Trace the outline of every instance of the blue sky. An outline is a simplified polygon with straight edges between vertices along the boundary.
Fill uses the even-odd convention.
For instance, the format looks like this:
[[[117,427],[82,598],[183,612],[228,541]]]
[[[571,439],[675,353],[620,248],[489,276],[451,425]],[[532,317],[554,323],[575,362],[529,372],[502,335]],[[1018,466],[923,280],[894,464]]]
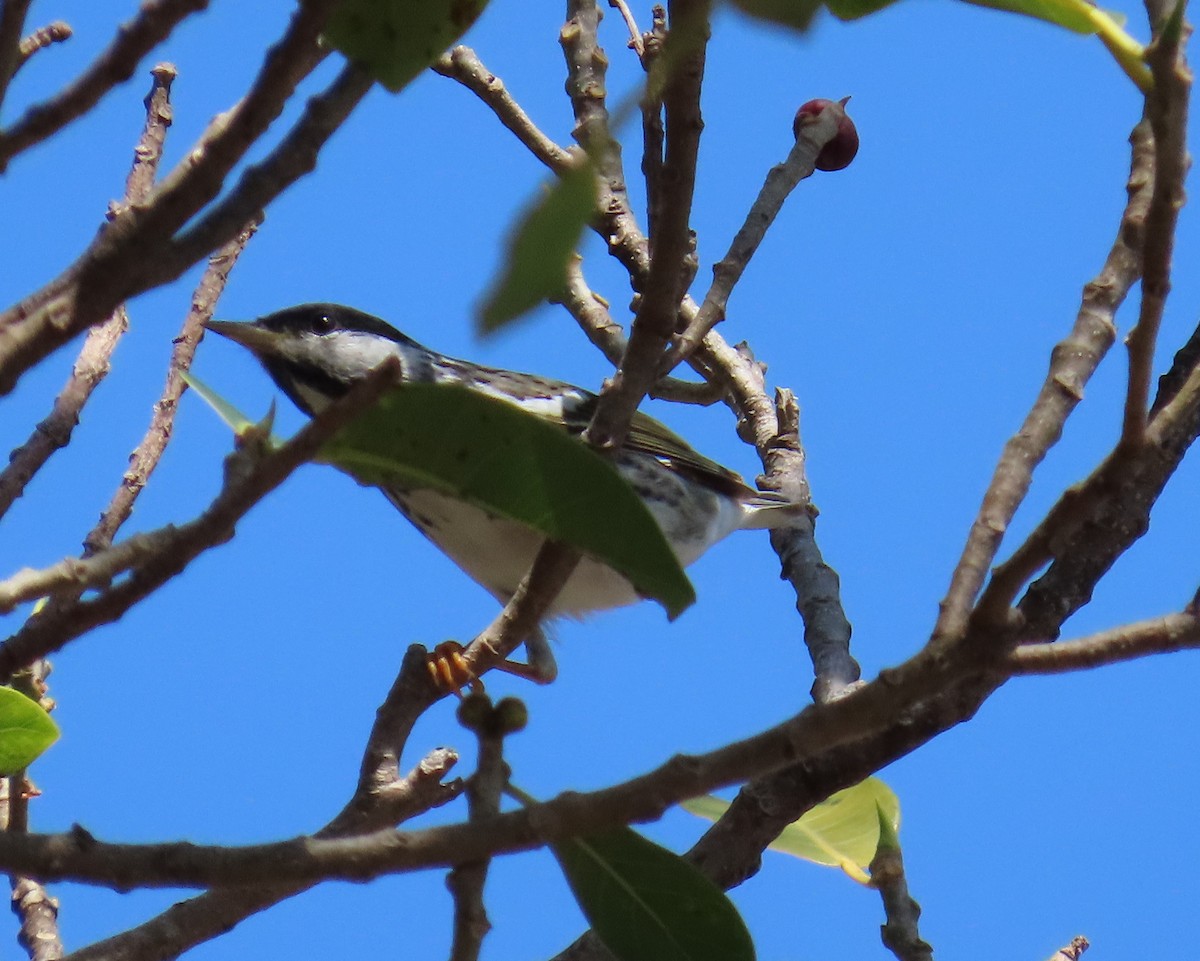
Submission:
[[[863,146],[852,167],[801,183],[732,297],[724,336],[750,343],[776,383],[799,394],[822,550],[840,574],[857,655],[868,677],[921,647],[1002,443],[1018,426],[1116,231],[1139,96],[1095,40],[947,0],[911,0],[850,26],[825,18],[802,38],[721,12],[710,48],[695,215],[704,284],[771,165],[787,154],[793,111],[806,99],[849,95]],[[146,604],[56,656],[52,685],[64,738],[36,767],[35,828],[59,831],[78,821],[104,840],[254,843],[313,830],[339,809],[352,788],[363,740],[407,644],[470,637],[493,616],[496,604],[431,547],[377,494],[324,467],[306,467],[250,514],[233,542],[204,556]],[[1098,958],[1164,954],[1188,935],[1197,889],[1186,868],[1200,853],[1189,817],[1199,728],[1190,654],[1069,677],[1011,681],[971,721],[881,772],[902,798],[905,857],[927,938],[944,957],[1039,959],[1084,932]],[[317,172],[275,203],[235,272],[217,314],[244,319],[307,300],[343,301],[378,314],[442,352],[598,386],[607,369],[561,309],[545,307],[512,332],[479,342],[471,318],[501,256],[503,236],[545,174],[479,102],[452,82],[429,74],[398,98],[376,90],[323,154]],[[537,796],[601,786],[643,772],[678,751],[705,751],[789,717],[807,703],[811,677],[798,619],[764,534],[738,533],[691,569],[700,602],[671,626],[652,604],[558,627],[559,681],[546,689],[499,677],[488,688],[526,699],[531,726],[507,745],[516,783]],[[180,160],[206,122],[238,97],[291,6],[219,4],[191,21],[85,122],[15,161],[7,173],[4,303],[52,278],[91,237],[109,200],[121,194],[153,61],[178,65],[167,162]],[[196,272],[129,304],[133,323],[70,448],[56,456],[2,523],[0,567],[42,566],[77,551],[143,433]],[[451,905],[440,876],[433,874],[357,886],[328,884],[193,952],[196,958],[374,956],[383,944],[420,958],[446,955]],[[831,871],[768,854],[761,874],[733,893],[766,961],[831,957],[882,958],[879,898]],[[1066,633],[1071,636],[1178,609],[1196,590],[1197,467],[1187,460],[1155,512],[1150,533],[1119,563]],[[569,144],[558,4],[496,2],[466,39],[552,138]],[[550,956],[584,927],[548,854],[497,861],[489,885],[490,961]],[[229,433],[196,396],[185,397],[172,444],[126,532],[188,519],[216,493]],[[1119,430],[1125,352],[1118,344],[1098,373],[1011,530],[1009,550],[1068,484],[1088,474]],[[77,37],[38,56],[13,86],[7,117],[56,88],[108,41],[114,4],[35,4],[33,20],[67,19]],[[63,934],[73,949],[144,919],[176,899],[174,892],[125,895],[60,884]],[[245,353],[212,339],[201,347],[195,371],[250,413],[263,413],[276,391]],[[4,402],[3,441],[15,447],[46,412],[74,357],[69,347],[27,376]],[[651,407],[702,450],[753,477],[756,459],[736,438],[728,411]],[[1160,368],[1195,325],[1200,294],[1194,272],[1179,269],[1164,325]],[[437,744],[460,747],[469,773],[470,740],[444,702],[417,727],[406,766]],[[640,73],[612,11],[603,25],[614,98],[633,89]],[[587,277],[624,319],[628,286],[591,238],[584,249]],[[678,812],[645,832],[681,851],[705,825]],[[1194,263],[1200,238],[1185,211],[1175,263]],[[1126,4],[1132,32],[1145,39],[1140,9]],[[293,430],[303,419],[282,402],[280,425]],[[631,179],[640,148],[624,130]]]

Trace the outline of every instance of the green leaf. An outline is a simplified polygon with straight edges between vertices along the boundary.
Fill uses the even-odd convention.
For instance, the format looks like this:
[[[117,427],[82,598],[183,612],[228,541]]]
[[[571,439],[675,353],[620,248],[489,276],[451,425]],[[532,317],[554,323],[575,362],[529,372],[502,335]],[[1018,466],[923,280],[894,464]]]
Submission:
[[[523,215],[513,233],[502,274],[494,284],[481,308],[479,330],[488,334],[512,322],[547,299],[558,296],[563,289],[568,265],[596,203],[596,185],[594,169],[590,163],[582,163],[563,174]]]
[[[804,31],[809,27],[815,14],[822,4],[821,0],[733,0],[735,6],[750,16]]]
[[[331,18],[324,37],[327,42],[364,68],[377,80],[394,93],[401,90],[468,30],[486,6],[488,0],[343,0]]]
[[[772,849],[820,864],[839,867],[855,880],[865,884],[870,882],[866,872],[880,842],[880,818],[885,816],[895,832],[899,825],[899,802],[894,792],[879,778],[871,777],[858,784],[834,794],[787,827],[771,845]],[[691,813],[716,821],[730,804],[719,798],[707,796],[684,802],[682,806]]]
[[[517,521],[609,565],[630,580],[639,593],[657,600],[672,619],[694,602],[694,592],[660,529],[642,501],[608,461],[558,426],[508,403],[456,385],[407,384],[387,393],[376,406],[361,415],[324,448],[321,458],[366,484],[434,489],[461,499],[497,516]]]
[[[897,0],[826,0],[826,4],[835,17],[843,21],[852,21],[877,12],[893,4]]]
[[[211,387],[190,372],[184,370],[182,377],[186,384],[199,395],[238,436],[252,428],[256,425],[235,406],[216,393]]]
[[[28,766],[58,739],[60,733],[57,725],[40,705],[23,694],[11,688],[0,687],[0,774],[12,774]]]
[[[626,827],[586,837],[573,839],[552,846],[576,899],[595,932],[619,961],[754,961],[754,945],[740,915],[724,892],[687,861]]]

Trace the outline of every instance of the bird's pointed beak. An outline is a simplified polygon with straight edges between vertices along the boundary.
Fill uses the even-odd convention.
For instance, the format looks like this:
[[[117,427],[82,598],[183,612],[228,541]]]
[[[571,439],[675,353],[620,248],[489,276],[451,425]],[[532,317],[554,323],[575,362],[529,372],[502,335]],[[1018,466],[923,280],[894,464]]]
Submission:
[[[277,353],[281,335],[258,325],[254,322],[237,322],[217,320],[207,320],[202,326],[245,347],[257,355]]]

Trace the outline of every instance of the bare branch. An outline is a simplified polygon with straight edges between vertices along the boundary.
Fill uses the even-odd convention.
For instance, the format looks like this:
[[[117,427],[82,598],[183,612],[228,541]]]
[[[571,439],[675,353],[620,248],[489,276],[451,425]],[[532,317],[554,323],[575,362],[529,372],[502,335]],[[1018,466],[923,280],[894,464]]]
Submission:
[[[1015,675],[1062,673],[1093,668],[1152,655],[1200,647],[1200,617],[1189,611],[1129,624],[1074,640],[1024,645],[1016,648],[1008,656],[1008,664]]]
[[[25,370],[134,294],[175,279],[196,261],[231,239],[286,187],[313,168],[318,151],[372,85],[360,69],[348,66],[324,93],[311,99],[297,124],[264,161],[246,171],[235,188],[182,234],[168,239],[217,195],[228,172],[276,117],[296,85],[324,56],[317,39],[336,0],[307,0],[298,8],[283,38],[272,49],[250,92],[228,113],[216,119],[198,147],[162,183],[145,205],[125,210],[107,226],[75,264],[48,285],[0,315],[0,391],[9,391]]]
[[[70,961],[170,961],[183,952],[223,934],[243,920],[307,889],[311,884],[275,884],[252,890],[244,888],[215,888],[193,898],[175,904],[157,917],[108,939],[81,949],[69,955]],[[393,825],[432,808],[448,803],[461,793],[460,782],[442,783],[458,758],[453,751],[438,748],[422,760],[406,777],[398,779],[393,769],[391,785],[375,794],[374,802],[357,794],[349,806],[317,836],[326,837],[349,836]],[[417,678],[424,678],[424,651],[419,651],[416,656],[407,658],[401,676],[409,669]],[[358,812],[348,820],[345,812],[354,809]]]
[[[19,878],[13,887],[11,896],[13,909],[21,919],[21,924],[18,939],[31,961],[59,961],[65,954],[58,928],[58,915],[59,903],[41,884],[28,878]]]
[[[22,63],[21,44],[26,19],[32,0],[5,0],[0,6],[0,105],[5,100],[9,84]]]
[[[629,272],[635,291],[640,291],[649,265],[649,246],[631,211],[621,156],[621,146],[611,135],[606,104],[606,56],[598,44],[597,33],[600,12],[594,3],[583,0],[568,0],[567,20],[559,36],[568,67],[567,91],[575,117],[574,137],[588,155],[596,169],[598,186],[597,209],[598,217],[592,227],[606,243],[610,252]]]
[[[489,697],[481,692],[474,692],[461,703],[458,714],[460,721],[477,736],[477,768],[466,788],[471,822],[485,821],[499,813],[502,792],[507,780],[507,770],[503,757],[504,736],[511,732],[504,716],[506,704],[493,706]],[[454,900],[454,916],[451,961],[477,961],[483,941],[491,926],[482,900],[490,859],[460,863],[447,876],[447,885]],[[507,699],[513,704],[520,704],[513,699]]]
[[[441,75],[457,81],[475,94],[536,158],[557,174],[563,173],[574,163],[572,153],[558,145],[541,131],[508,92],[502,81],[487,69],[471,48],[459,44],[432,64],[432,69]]]
[[[1073,938],[1071,942],[1057,951],[1047,961],[1077,961],[1090,946],[1089,940],[1084,936],[1080,935]]]
[[[172,33],[178,23],[190,15],[208,6],[208,0],[149,0],[141,5],[136,18],[120,26],[112,42],[86,70],[52,99],[32,107],[8,129],[0,132],[0,173],[15,155],[46,139],[88,111],[116,85],[129,79],[143,57]]]
[[[1155,82],[1146,99],[1145,116],[1153,132],[1155,161],[1152,199],[1146,217],[1142,268],[1141,301],[1138,322],[1128,336],[1129,377],[1120,443],[1136,447],[1144,443],[1156,341],[1170,287],[1170,269],[1179,212],[1184,202],[1184,179],[1191,164],[1185,147],[1191,75],[1182,57],[1183,29],[1161,30],[1145,52]]]
[[[801,181],[814,173],[817,155],[837,133],[837,120],[833,109],[825,109],[813,122],[802,126],[798,137],[784,162],[771,168],[764,183],[723,259],[713,266],[714,279],[697,313],[663,359],[658,372],[664,376],[699,346],[708,332],[724,319],[729,297],[789,195]]]
[[[96,387],[109,371],[111,354],[129,325],[124,307],[120,305],[104,323],[90,329],[66,385],[56,399],[51,413],[37,425],[28,440],[10,455],[9,464],[0,475],[0,518],[6,513],[31,480],[55,451],[67,445],[79,420],[80,413]],[[124,206],[143,202],[151,190],[171,117],[169,98],[171,83],[175,76],[175,69],[167,64],[161,64],[152,71],[152,88],[145,101],[147,115],[143,131],[134,152],[134,161],[126,182]]]
[[[163,393],[153,407],[151,422],[146,434],[130,456],[130,463],[117,490],[96,526],[84,540],[85,556],[93,555],[109,547],[116,532],[132,513],[134,503],[158,464],[172,435],[178,403],[186,387],[182,374],[190,368],[196,348],[204,332],[203,322],[211,319],[215,305],[238,258],[259,224],[253,222],[212,257],[193,295],[191,307],[179,334],[175,339]]]
[[[11,905],[20,922],[18,939],[31,961],[58,961],[64,953],[58,925],[58,902],[34,879],[11,874],[8,879],[11,890]],[[27,778],[24,770],[7,778],[6,807],[3,826],[4,831],[27,832],[29,825],[29,800],[38,793]],[[50,670],[48,662],[42,661],[14,678],[13,687],[32,700],[50,707],[44,700],[47,692],[45,680]]]
[[[568,265],[566,281],[559,303],[567,309],[593,345],[599,349],[614,366],[618,365],[628,345],[622,327],[612,318],[606,301],[590,288],[583,274],[580,258],[576,257]],[[657,381],[650,391],[650,396],[675,402],[708,406],[721,399],[721,389],[713,383],[688,381],[666,377]]]
[[[1153,146],[1148,125],[1143,121],[1133,129],[1131,170],[1127,186],[1129,199],[1122,216],[1116,239],[1098,276],[1085,286],[1080,309],[1070,334],[1053,349],[1049,371],[1035,402],[1018,432],[1007,442],[957,564],[933,634],[935,640],[944,644],[963,635],[972,608],[1011,520],[1028,493],[1034,471],[1061,436],[1064,423],[1083,397],[1083,388],[1115,340],[1114,314],[1139,276],[1145,219],[1153,187]],[[1044,544],[1031,537],[997,570],[975,616],[996,625],[1003,625],[1016,592],[1044,561]]]
[[[804,640],[814,667],[813,699],[819,704],[844,695],[860,682],[861,668],[850,652],[852,628],[841,603],[839,578],[836,572],[824,559],[815,539],[816,510],[797,515],[793,523],[770,531],[771,543],[779,558],[783,577],[792,584],[796,597],[796,607],[804,625]],[[798,404],[790,391],[778,390],[775,403],[779,429],[766,454],[767,475],[763,486],[781,491],[794,503],[812,506],[805,466],[805,452],[800,440]]]
[[[662,188],[658,210],[654,217],[658,232],[650,236],[650,266],[624,357],[615,375],[603,387],[597,408],[585,435],[590,443],[604,450],[621,445],[632,415],[655,380],[664,349],[674,332],[681,301],[686,292],[687,262],[692,243],[689,226],[701,129],[700,95],[709,31],[709,0],[678,0],[669,7],[671,28],[659,65],[665,68],[663,101],[666,118],[666,134]]]
[[[37,29],[28,36],[22,39],[19,46],[20,59],[18,69],[23,66],[39,51],[56,43],[64,42],[73,36],[72,28],[64,21],[58,20]]]
[[[653,236],[659,229],[655,219],[662,205],[661,192],[662,186],[665,136],[662,112],[663,105],[661,84],[648,82],[645,85],[639,106],[642,120],[642,153],[641,170],[646,191],[648,229]],[[662,68],[657,68],[667,37],[666,10],[660,3],[652,7],[652,28],[645,36],[639,56],[644,70],[653,77],[657,77]]]
[[[625,0],[608,0],[610,7],[616,9],[622,16],[630,35],[628,46],[634,50],[640,61],[644,56],[644,41],[633,14]]]
[[[885,843],[883,837],[870,864],[871,883],[880,893],[886,916],[886,923],[881,926],[881,937],[884,944],[899,961],[933,961],[933,948],[919,936],[920,905],[910,895],[905,873],[901,849],[897,843]]]
[[[195,520],[134,538],[88,560],[68,560],[55,567],[60,573],[74,569],[84,575],[71,589],[72,596],[100,568],[113,577],[115,565],[129,574],[91,600],[79,600],[75,595],[49,606],[30,618],[20,630],[0,645],[0,679],[7,679],[17,669],[51,653],[92,628],[114,620],[185,568],[198,554],[233,537],[235,525],[246,512],[302,464],[311,459],[329,438],[372,402],[394,381],[395,368],[386,363],[278,449],[262,452],[265,438],[234,453],[226,462],[226,483],[212,504]]]

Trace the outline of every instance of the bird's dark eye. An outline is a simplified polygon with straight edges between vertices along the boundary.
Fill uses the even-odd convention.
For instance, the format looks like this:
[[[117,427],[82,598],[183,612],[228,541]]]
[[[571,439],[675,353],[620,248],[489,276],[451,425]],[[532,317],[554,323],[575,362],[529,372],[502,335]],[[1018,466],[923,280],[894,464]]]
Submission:
[[[316,314],[311,321],[311,329],[314,334],[323,335],[330,333],[336,328],[336,323],[332,318],[325,314]]]

